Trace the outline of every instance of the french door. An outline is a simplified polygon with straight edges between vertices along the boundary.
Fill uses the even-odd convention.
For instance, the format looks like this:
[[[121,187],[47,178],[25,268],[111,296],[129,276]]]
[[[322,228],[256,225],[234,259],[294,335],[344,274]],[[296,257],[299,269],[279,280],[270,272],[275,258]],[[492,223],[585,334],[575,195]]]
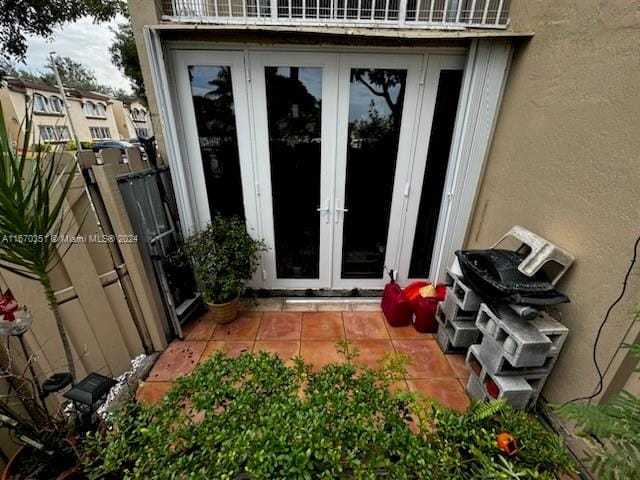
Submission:
[[[228,52],[176,50],[172,52],[175,80],[194,206],[200,226],[205,224],[213,213],[242,216],[253,236],[264,238],[269,248],[253,284],[266,288],[298,289],[331,288],[382,288],[389,270],[395,270],[400,280],[428,277],[447,214],[445,189],[449,175],[448,161],[462,73],[463,55],[325,53],[270,51]]]

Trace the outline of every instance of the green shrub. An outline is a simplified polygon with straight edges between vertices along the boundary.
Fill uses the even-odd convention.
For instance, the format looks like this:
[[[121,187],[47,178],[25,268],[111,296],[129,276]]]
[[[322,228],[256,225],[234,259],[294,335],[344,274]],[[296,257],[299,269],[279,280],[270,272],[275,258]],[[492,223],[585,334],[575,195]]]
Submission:
[[[404,375],[404,358],[390,355],[379,369],[370,369],[346,363],[329,365],[315,373],[297,357],[293,367],[287,367],[274,355],[245,353],[230,359],[220,352],[196,369],[192,375],[178,379],[159,405],[129,404],[106,433],[90,437],[85,448],[85,466],[90,478],[117,478],[153,480],[170,479],[371,479],[384,475],[390,479],[422,479],[525,478],[554,479],[556,473],[572,471],[573,466],[560,440],[527,414],[512,411],[503,403],[475,404],[464,414],[454,412],[409,392],[390,393],[389,386]],[[509,458],[503,457],[496,444],[496,435],[505,429],[517,437],[521,446],[519,453]]]
[[[204,229],[188,238],[174,259],[176,263],[187,261],[193,270],[198,286],[203,298],[207,302],[220,304],[231,300],[242,293],[246,281],[250,279],[257,266],[259,252],[265,249],[264,243],[252,238],[246,230],[245,222],[238,218],[230,218],[216,215]]]

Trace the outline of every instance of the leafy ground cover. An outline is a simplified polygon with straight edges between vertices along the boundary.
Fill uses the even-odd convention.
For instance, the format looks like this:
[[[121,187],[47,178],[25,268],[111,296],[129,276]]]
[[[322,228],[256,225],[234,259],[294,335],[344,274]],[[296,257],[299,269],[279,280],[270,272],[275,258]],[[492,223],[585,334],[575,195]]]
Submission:
[[[276,356],[265,353],[245,353],[233,359],[220,352],[204,363],[191,375],[177,380],[162,402],[157,404],[131,403],[115,418],[110,428],[89,438],[85,447],[85,468],[90,478],[156,480],[167,479],[370,479],[382,477],[394,479],[555,479],[558,474],[574,472],[574,466],[560,439],[527,413],[514,411],[502,402],[483,404],[474,403],[462,414],[443,407],[413,392],[393,391],[394,382],[403,377],[407,358],[391,354],[376,370],[356,365],[347,343],[340,346],[348,361],[342,364],[331,364],[315,372],[299,358],[289,368]],[[496,437],[506,431],[517,439],[519,450],[509,457],[497,446]]]

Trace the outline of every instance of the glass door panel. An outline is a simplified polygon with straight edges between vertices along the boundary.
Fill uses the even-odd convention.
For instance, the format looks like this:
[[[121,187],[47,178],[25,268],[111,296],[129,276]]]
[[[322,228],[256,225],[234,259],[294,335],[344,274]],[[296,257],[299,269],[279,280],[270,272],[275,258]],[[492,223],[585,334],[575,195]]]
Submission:
[[[255,180],[252,164],[250,129],[250,120],[244,71],[244,61],[242,52],[225,52],[175,49],[171,51],[171,74],[175,90],[175,103],[179,114],[177,118],[181,136],[183,140],[179,153],[183,162],[186,187],[191,201],[191,209],[180,218],[186,233],[193,232],[204,227],[214,214],[239,217],[245,220],[248,230],[254,237],[259,235],[257,211],[254,190]]]
[[[224,65],[189,65],[188,70],[200,151],[209,207],[211,217],[215,214],[245,218],[234,104],[231,67]]]
[[[407,80],[407,70],[382,68],[373,69],[353,68],[350,73],[345,202],[349,210],[344,212],[342,252],[341,278],[381,278],[383,274],[400,133]]]
[[[311,288],[327,288],[331,286],[332,211],[335,146],[336,88],[337,54],[304,52],[254,52],[250,54],[256,142],[256,168],[258,176],[262,231],[268,247],[264,272],[264,288],[306,289]]]
[[[443,230],[449,219],[450,202],[447,194],[450,190],[455,168],[449,165],[449,158],[452,150],[459,99],[462,88],[465,57],[461,55],[429,55],[421,104],[420,122],[416,126],[416,141],[412,167],[409,177],[409,193],[406,205],[406,220],[403,226],[398,273],[398,281],[405,283],[412,279],[420,279],[431,278],[433,265],[438,262],[443,245]]]
[[[441,207],[447,169],[462,80],[462,70],[442,70],[440,74],[425,169],[412,249],[409,270],[409,278],[428,278]]]
[[[410,164],[413,129],[418,101],[419,77],[424,55],[359,55],[345,54],[341,56],[337,136],[337,150],[335,186],[333,284],[334,288],[382,288],[385,282],[385,269],[396,269],[399,244],[399,233],[404,220],[404,189]]]
[[[321,149],[322,68],[316,67],[267,66],[264,70],[265,79],[269,140],[269,148],[276,269],[277,278],[302,278],[319,279],[320,251],[320,224],[317,211],[320,207]]]

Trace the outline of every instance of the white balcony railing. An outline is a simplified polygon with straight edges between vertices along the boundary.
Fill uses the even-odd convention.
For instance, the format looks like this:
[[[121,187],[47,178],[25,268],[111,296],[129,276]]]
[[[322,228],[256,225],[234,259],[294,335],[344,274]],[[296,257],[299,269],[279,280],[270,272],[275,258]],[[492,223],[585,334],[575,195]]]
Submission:
[[[176,22],[269,25],[303,25],[326,26],[448,29],[481,28],[506,28],[508,24],[510,0],[161,0],[163,19]]]

